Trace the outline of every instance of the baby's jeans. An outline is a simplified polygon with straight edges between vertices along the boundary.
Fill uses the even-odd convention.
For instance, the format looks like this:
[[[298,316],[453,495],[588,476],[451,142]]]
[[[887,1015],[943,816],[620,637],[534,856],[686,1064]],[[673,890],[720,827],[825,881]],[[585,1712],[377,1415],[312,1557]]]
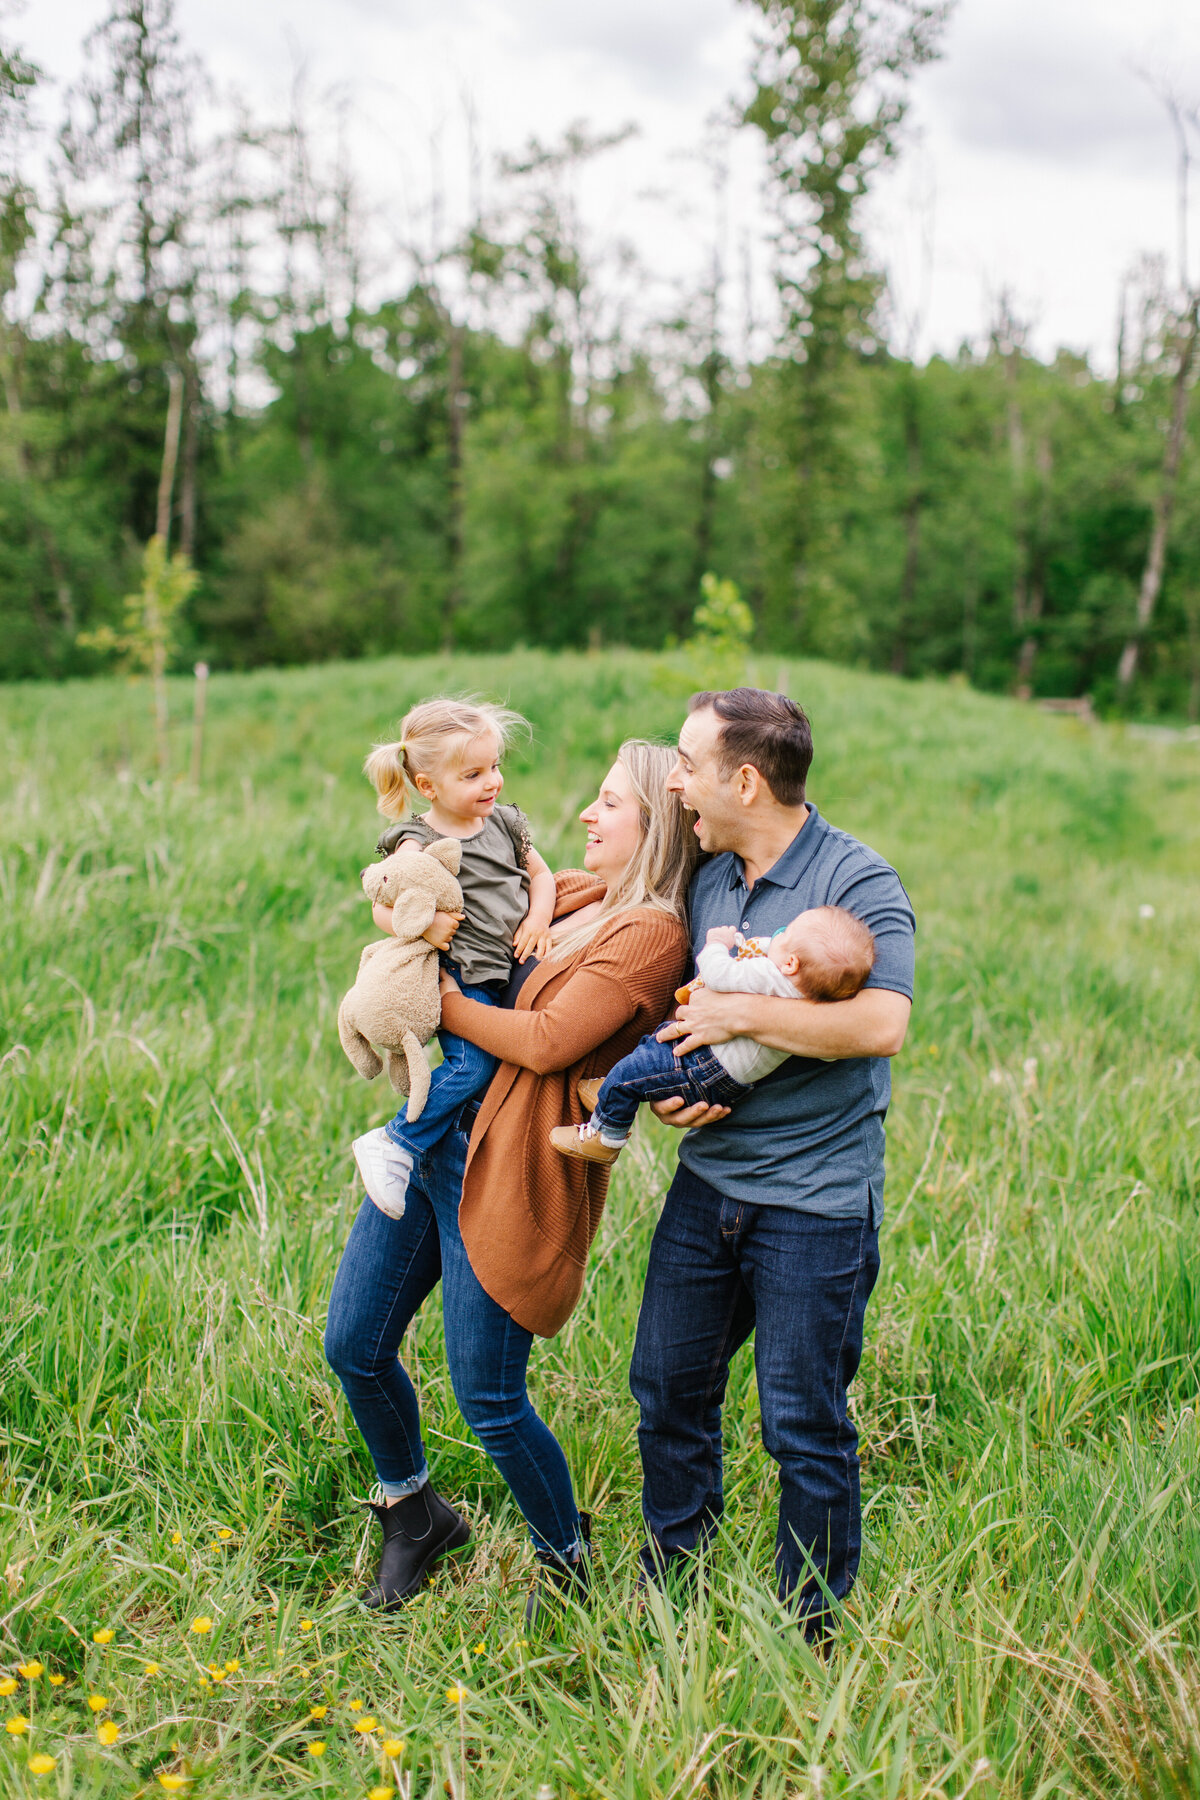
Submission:
[[[417,1157],[423,1155],[439,1142],[467,1102],[483,1092],[499,1065],[499,1059],[466,1040],[442,1029],[437,1034],[443,1057],[442,1063],[432,1071],[430,1089],[424,1108],[416,1121],[409,1123],[406,1104],[385,1127],[389,1137]],[[465,996],[486,1005],[497,1005],[506,985],[501,980],[473,986],[463,983],[457,965],[443,958],[442,965],[454,976]]]
[[[701,1102],[711,1105],[732,1106],[750,1090],[749,1086],[736,1080],[707,1046],[677,1058],[670,1043],[658,1043],[656,1033],[647,1034],[630,1054],[619,1061],[602,1083],[591,1121],[606,1140],[614,1143],[626,1139],[631,1131],[639,1103],[681,1095],[688,1106]]]

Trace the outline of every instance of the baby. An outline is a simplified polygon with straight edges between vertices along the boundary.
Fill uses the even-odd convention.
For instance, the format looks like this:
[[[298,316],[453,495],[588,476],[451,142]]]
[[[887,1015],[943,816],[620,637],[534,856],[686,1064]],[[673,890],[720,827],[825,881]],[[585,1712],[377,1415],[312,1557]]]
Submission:
[[[688,1104],[734,1106],[753,1085],[785,1061],[790,1053],[765,1047],[745,1036],[676,1056],[670,1043],[659,1043],[651,1033],[600,1082],[580,1082],[579,1098],[593,1113],[587,1124],[553,1128],[549,1140],[562,1154],[604,1163],[613,1163],[628,1139],[640,1102],[681,1095]],[[772,938],[744,938],[733,928],[712,928],[697,961],[698,983],[717,991],[751,993],[821,1002],[846,1000],[860,992],[876,960],[873,934],[854,914],[841,907],[824,906],[806,910]],[[685,989],[677,996],[683,1001],[692,989]]]

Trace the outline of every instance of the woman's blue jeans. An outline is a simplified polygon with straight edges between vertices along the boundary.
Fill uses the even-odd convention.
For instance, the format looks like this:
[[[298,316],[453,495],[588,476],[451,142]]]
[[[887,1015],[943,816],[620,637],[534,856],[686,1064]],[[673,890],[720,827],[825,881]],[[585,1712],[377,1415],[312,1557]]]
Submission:
[[[416,1393],[398,1354],[404,1332],[420,1305],[441,1281],[447,1359],[455,1396],[464,1419],[496,1464],[529,1526],[535,1547],[570,1558],[579,1546],[579,1517],[567,1464],[558,1441],[533,1408],[526,1389],[526,1371],[533,1340],[482,1288],[470,1265],[457,1225],[468,1137],[456,1127],[416,1163],[402,1219],[392,1219],[364,1198],[333,1283],[325,1335],[325,1353],[338,1378],[381,1481],[393,1488],[418,1483],[428,1473]]]

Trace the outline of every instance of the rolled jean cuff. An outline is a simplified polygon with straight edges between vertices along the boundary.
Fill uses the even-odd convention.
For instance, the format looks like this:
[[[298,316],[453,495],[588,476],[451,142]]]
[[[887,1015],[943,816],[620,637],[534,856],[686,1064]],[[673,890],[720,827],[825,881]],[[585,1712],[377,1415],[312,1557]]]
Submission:
[[[392,1501],[402,1500],[418,1492],[429,1480],[428,1464],[424,1464],[419,1472],[403,1482],[391,1482],[380,1479],[379,1484],[385,1500]]]

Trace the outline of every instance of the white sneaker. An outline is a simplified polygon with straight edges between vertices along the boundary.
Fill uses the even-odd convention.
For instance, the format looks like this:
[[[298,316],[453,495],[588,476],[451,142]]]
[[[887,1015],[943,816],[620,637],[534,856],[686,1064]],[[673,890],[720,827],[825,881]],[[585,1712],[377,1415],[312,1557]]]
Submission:
[[[403,1217],[408,1186],[413,1172],[412,1154],[391,1139],[384,1127],[379,1127],[353,1141],[352,1150],[366,1192],[375,1205],[388,1216],[397,1219]]]

